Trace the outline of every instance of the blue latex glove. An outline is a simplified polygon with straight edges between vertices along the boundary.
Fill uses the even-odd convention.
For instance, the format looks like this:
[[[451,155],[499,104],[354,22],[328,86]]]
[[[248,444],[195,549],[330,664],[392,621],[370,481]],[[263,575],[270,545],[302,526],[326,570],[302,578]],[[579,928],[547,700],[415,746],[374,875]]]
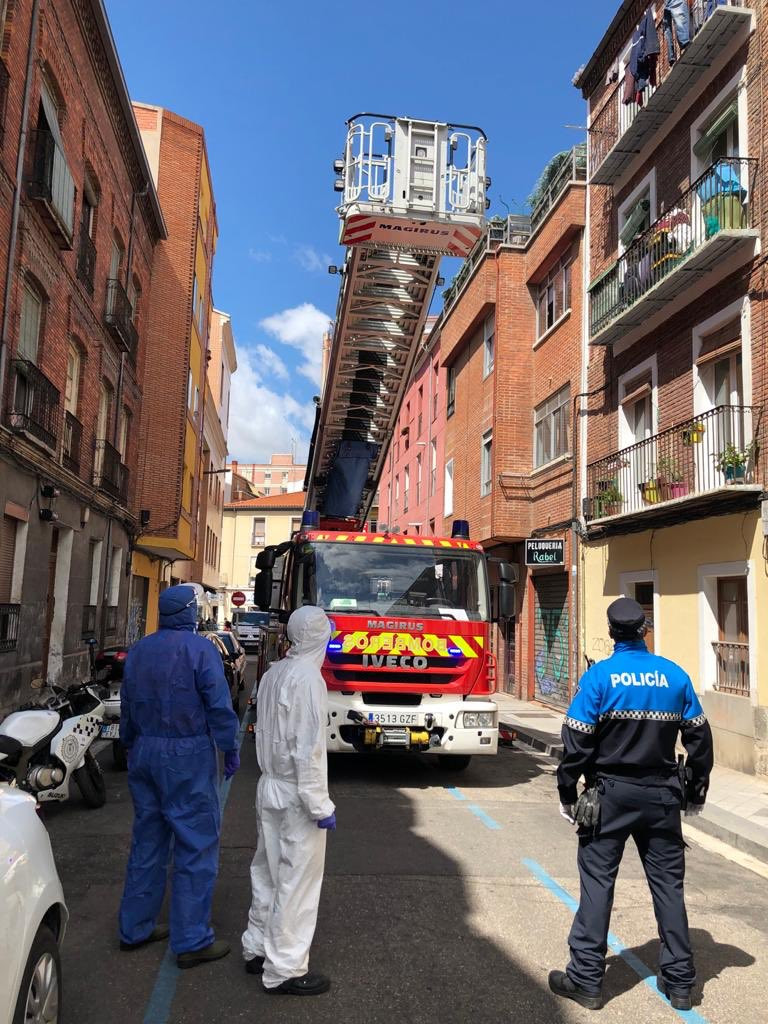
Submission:
[[[240,763],[239,752],[236,750],[226,751],[224,755],[224,776],[225,780],[231,779],[240,767]]]
[[[336,817],[334,812],[328,817],[318,820],[317,823],[318,828],[330,830],[336,830]]]

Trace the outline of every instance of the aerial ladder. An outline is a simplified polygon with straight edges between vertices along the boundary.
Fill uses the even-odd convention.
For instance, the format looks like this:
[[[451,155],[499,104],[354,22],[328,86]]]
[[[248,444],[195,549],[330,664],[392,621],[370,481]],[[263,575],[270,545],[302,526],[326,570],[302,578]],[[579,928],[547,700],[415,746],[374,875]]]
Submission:
[[[476,127],[373,114],[359,114],[349,119],[344,158],[335,162],[336,190],[343,195],[339,208],[341,244],[347,246],[344,262],[338,269],[342,279],[323,394],[317,408],[306,479],[306,510],[316,512],[320,522],[365,522],[381,478],[384,462],[417,355],[443,255],[466,257],[484,231],[486,207],[486,135]]]

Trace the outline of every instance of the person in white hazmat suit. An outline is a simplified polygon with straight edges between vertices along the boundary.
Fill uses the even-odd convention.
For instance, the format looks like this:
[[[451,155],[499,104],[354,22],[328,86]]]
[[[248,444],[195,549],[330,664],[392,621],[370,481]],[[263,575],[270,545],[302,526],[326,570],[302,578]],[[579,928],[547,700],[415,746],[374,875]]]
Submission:
[[[308,973],[309,950],[314,934],[324,870],[327,831],[336,827],[334,805],[328,795],[326,742],[327,690],[320,670],[332,629],[324,612],[315,606],[304,606],[292,613],[286,629],[291,646],[284,660],[272,665],[260,681],[257,699],[256,748],[261,774],[258,784],[256,802],[259,825],[258,845],[251,867],[252,899],[248,926],[241,939],[247,972],[261,975],[265,991],[275,994],[316,995],[329,991],[330,979],[318,973]]]

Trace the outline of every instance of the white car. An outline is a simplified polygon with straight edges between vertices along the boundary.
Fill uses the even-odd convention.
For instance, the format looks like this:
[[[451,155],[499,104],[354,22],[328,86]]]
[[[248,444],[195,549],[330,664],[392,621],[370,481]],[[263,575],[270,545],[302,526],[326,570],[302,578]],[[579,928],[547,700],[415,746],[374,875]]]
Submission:
[[[0,1024],[23,1024],[27,1022],[59,1024],[61,1009],[61,978],[60,947],[68,917],[47,831],[38,817],[34,797],[0,782]]]

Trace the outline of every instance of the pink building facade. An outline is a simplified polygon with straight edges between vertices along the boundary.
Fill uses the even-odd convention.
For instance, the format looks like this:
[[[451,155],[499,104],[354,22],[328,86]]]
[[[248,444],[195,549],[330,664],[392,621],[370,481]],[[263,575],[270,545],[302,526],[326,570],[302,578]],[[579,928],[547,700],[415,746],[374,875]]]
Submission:
[[[425,347],[418,360],[396,426],[379,488],[378,529],[388,528],[401,534],[431,536],[440,532],[444,508],[444,484],[445,480],[444,439],[446,420],[446,369],[440,365],[440,335],[431,330],[436,318],[430,318],[425,328]]]

